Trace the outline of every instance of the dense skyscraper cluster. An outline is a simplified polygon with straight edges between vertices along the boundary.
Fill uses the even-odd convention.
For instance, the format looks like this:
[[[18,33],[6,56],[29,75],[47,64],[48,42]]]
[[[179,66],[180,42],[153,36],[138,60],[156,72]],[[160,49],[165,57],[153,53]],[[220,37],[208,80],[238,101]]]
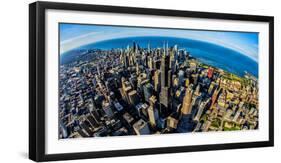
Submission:
[[[242,78],[236,75],[218,68],[207,65],[194,58],[184,49],[179,49],[177,45],[169,47],[168,43],[164,43],[162,48],[141,47],[134,42],[133,45],[123,49],[118,48],[109,50],[92,49],[81,52],[73,61],[60,66],[60,74],[59,91],[60,95],[59,104],[60,138],[92,137],[101,136],[144,135],[151,134],[180,133],[210,131],[245,130],[254,129],[258,129],[258,86],[257,79],[251,75],[247,73]]]

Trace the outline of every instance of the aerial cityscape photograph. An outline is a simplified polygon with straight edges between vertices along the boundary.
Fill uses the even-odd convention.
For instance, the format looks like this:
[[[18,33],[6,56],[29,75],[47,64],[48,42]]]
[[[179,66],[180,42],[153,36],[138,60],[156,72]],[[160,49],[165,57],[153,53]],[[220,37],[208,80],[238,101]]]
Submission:
[[[124,26],[60,23],[59,28],[59,88],[59,103],[58,107],[59,121],[59,139],[143,135],[176,134],[204,132],[236,132],[240,130],[257,130],[259,126],[259,85],[258,78],[259,74],[258,67],[258,33],[250,32],[213,31],[209,30],[182,29]]]

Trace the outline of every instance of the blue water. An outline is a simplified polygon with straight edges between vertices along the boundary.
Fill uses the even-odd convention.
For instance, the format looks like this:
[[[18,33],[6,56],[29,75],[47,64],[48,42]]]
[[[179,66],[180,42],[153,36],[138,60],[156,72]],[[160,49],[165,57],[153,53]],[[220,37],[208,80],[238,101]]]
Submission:
[[[68,60],[75,56],[77,52],[74,52],[80,49],[92,49],[96,48],[103,49],[121,48],[125,48],[135,42],[141,47],[147,47],[148,43],[150,44],[151,48],[163,47],[163,43],[168,41],[169,47],[178,44],[179,49],[184,48],[189,51],[191,55],[199,60],[204,63],[217,67],[235,74],[240,76],[244,76],[245,72],[246,71],[258,78],[258,63],[250,58],[236,51],[217,45],[205,42],[195,40],[179,38],[169,37],[146,37],[137,37],[123,38],[103,41],[86,45],[65,53],[61,57],[61,64],[64,60]]]

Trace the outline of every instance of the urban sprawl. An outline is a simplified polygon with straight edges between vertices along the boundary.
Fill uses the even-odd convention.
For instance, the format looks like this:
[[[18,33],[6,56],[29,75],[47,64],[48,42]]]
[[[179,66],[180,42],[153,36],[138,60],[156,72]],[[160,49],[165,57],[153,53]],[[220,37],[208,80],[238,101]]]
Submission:
[[[217,131],[250,130],[258,128],[258,83],[256,78],[250,74],[245,72],[244,76],[239,76],[221,69],[205,64],[195,58],[184,49],[179,49],[177,45],[170,47],[165,42],[162,48],[150,48],[149,44],[145,49],[134,43],[126,48],[117,48],[109,50],[91,49],[82,51],[70,62],[60,65],[59,80],[59,138],[99,137],[108,136],[139,135]]]

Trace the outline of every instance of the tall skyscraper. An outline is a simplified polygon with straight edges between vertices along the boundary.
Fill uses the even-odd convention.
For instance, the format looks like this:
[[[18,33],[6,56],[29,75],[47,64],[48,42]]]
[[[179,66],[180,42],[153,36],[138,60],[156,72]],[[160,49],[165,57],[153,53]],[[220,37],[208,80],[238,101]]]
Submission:
[[[184,81],[184,71],[183,70],[179,70],[178,76],[179,80],[179,84],[182,85]]]
[[[162,57],[161,64],[161,88],[160,99],[160,103],[166,107],[167,108],[169,108],[170,102],[170,90],[169,86],[171,85],[168,83],[172,81],[168,78],[172,76],[170,75],[169,74],[169,56],[168,56],[164,54]]]
[[[211,104],[210,109],[212,109],[214,104],[215,104],[216,101],[218,97],[218,95],[221,89],[219,88],[215,90],[212,96],[211,101],[212,101]]]
[[[168,88],[172,88],[172,78],[173,74],[172,70],[169,70],[168,73]]]
[[[138,62],[136,65],[136,74],[139,75],[140,73],[140,68]]]
[[[156,97],[154,95],[150,97],[149,100],[150,105],[147,111],[148,111],[149,121],[151,125],[152,126],[156,126],[157,121],[158,121],[159,116],[158,109],[157,111],[155,104],[156,106],[156,101],[157,101]]]
[[[153,87],[150,83],[146,83],[148,84],[145,84],[143,88],[144,92],[144,98],[146,102],[149,102],[149,99],[152,95],[153,91]]]
[[[170,101],[171,103],[171,98],[169,93],[170,91],[169,87],[161,87],[160,98],[160,103],[166,107],[167,108],[169,108],[170,103],[171,105]]]
[[[129,65],[129,60],[127,55],[123,50],[121,53],[122,63],[123,61],[123,65],[126,69]]]
[[[194,121],[200,122],[199,121],[204,110],[204,109],[208,103],[209,102],[209,98],[207,101],[203,101],[200,103],[198,111],[194,119]]]
[[[129,102],[129,98],[128,94],[132,89],[132,88],[129,82],[124,79],[126,78],[122,78],[121,81],[122,87],[121,92],[122,90],[121,94],[124,96],[122,96],[125,101]]]
[[[190,132],[192,131],[195,125],[192,118],[193,114],[191,114],[192,108],[192,99],[193,91],[190,86],[189,88],[187,88],[184,99],[183,100],[183,104],[181,110],[181,117],[178,126],[177,131],[181,133]]]
[[[198,84],[194,93],[195,96],[200,96],[201,92],[200,93],[201,84]]]
[[[151,71],[153,68],[153,58],[150,56],[148,56],[148,67]]]
[[[161,87],[167,87],[168,85],[168,79],[169,63],[169,56],[163,55],[161,61],[161,68],[160,66],[161,74]]]
[[[156,70],[154,74],[154,89],[158,94],[160,92],[161,86],[161,77],[160,79],[161,74],[160,70]]]
[[[188,88],[186,91],[185,96],[183,100],[183,105],[181,110],[182,114],[186,115],[191,113],[191,106],[193,91],[192,89]]]

